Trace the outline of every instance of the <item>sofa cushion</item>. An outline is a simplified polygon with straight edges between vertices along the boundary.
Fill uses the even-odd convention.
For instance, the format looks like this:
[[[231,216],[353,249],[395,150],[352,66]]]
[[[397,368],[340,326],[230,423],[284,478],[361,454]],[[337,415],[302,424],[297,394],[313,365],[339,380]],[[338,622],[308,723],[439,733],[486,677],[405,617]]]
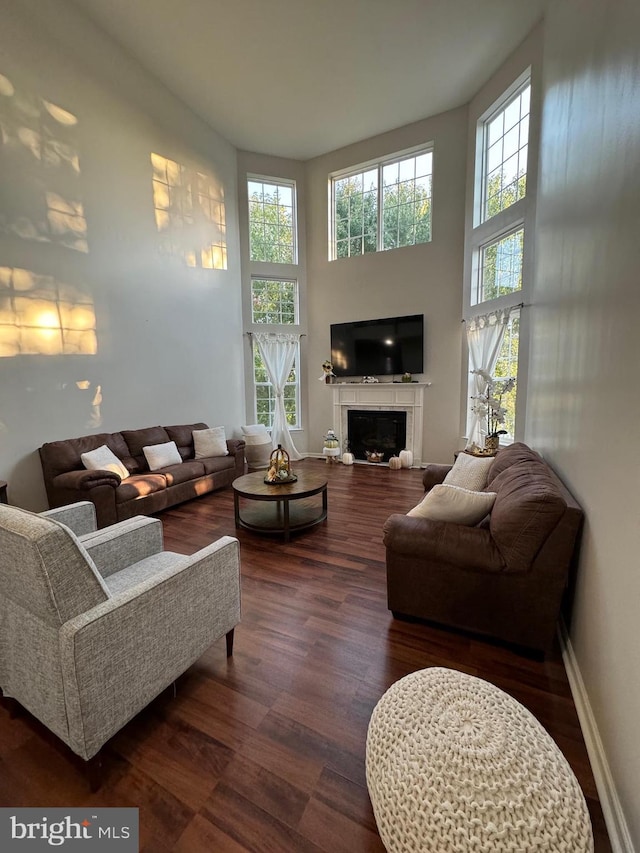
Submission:
[[[428,519],[434,521],[449,522],[464,525],[474,526],[479,522],[490,512],[496,498],[495,493],[475,491],[448,484],[438,484],[431,489],[419,504],[407,513],[408,516]]]
[[[497,495],[490,518],[490,532],[504,559],[508,571],[528,571],[539,550],[560,520],[566,509],[566,503],[545,464],[538,457],[537,461],[521,461],[511,465],[492,480],[491,488]]]
[[[181,456],[184,459],[194,459],[194,453],[193,431],[198,430],[208,429],[208,425],[202,422],[191,424],[166,426],[165,429],[171,440],[175,441]]]
[[[200,460],[187,460],[179,464],[168,466],[161,469],[160,473],[166,478],[167,486],[171,486],[197,479],[204,476],[206,472],[205,467]]]
[[[118,504],[123,503],[166,489],[167,485],[166,477],[161,473],[148,473],[133,475],[121,483],[115,491],[115,497]]]
[[[463,452],[458,455],[452,468],[446,476],[444,480],[444,484],[456,486],[474,491],[481,491],[486,487],[488,471],[493,461],[493,457],[477,457]]]
[[[487,479],[487,487],[491,486],[494,479],[503,471],[512,465],[519,462],[541,462],[541,457],[527,445],[520,442],[514,442],[514,443],[499,450],[497,454],[491,461]]]
[[[129,453],[138,467],[138,472],[142,473],[148,471],[148,466],[142,447],[166,443],[171,440],[163,426],[155,426],[153,427],[134,430],[123,430],[121,434],[126,444]]]
[[[150,471],[155,472],[168,466],[181,464],[182,459],[174,441],[169,441],[165,443],[147,446],[143,447],[143,452],[147,462]]]
[[[230,469],[234,469],[236,466],[236,458],[232,455],[225,456],[213,457],[199,459],[198,462],[204,466],[205,474],[211,474]]]

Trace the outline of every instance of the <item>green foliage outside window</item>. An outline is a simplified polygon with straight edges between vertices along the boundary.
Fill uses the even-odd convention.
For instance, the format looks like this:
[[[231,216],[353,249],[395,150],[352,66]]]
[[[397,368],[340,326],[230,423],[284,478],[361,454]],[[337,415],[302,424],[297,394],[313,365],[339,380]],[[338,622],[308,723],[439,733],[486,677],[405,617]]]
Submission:
[[[282,185],[256,180],[248,180],[250,258],[253,261],[294,264],[295,258],[294,186]]]
[[[297,282],[284,280],[258,279],[252,279],[252,323],[274,324],[279,325],[296,323],[297,309]]]
[[[270,382],[266,368],[257,346],[254,346],[254,377],[256,396],[256,408],[257,422],[269,428],[273,425],[276,398],[274,389]],[[297,364],[295,360],[284,388],[283,398],[287,424],[291,427],[296,427],[298,423],[297,406]]]
[[[431,151],[388,163],[361,173],[334,180],[334,216],[336,257],[341,258],[427,242],[431,241]],[[378,226],[379,207],[382,215],[381,244],[378,244]]]
[[[502,406],[506,409],[505,420],[503,426],[511,437],[514,437],[518,366],[519,344],[519,325],[520,317],[519,312],[512,312],[504,337],[500,352],[493,375],[494,379],[501,385],[509,379],[516,379],[516,384],[514,388],[505,393],[502,398]]]

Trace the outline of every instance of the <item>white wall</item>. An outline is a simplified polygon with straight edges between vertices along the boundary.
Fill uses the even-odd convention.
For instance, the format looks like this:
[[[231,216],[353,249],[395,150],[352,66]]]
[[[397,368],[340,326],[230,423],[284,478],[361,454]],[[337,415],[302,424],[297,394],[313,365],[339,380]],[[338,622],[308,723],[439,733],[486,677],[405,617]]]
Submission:
[[[95,307],[97,352],[90,355],[16,355],[0,358],[0,477],[9,481],[10,502],[37,510],[45,505],[37,447],[45,441],[129,428],[204,420],[212,425],[225,424],[229,436],[244,422],[241,301],[235,150],[132,62],[69,3],[44,4],[35,0],[5,0],[0,8],[3,49],[0,58],[0,74],[10,80],[16,92],[0,96],[0,120],[10,131],[13,149],[0,148],[2,162],[0,212],[11,216],[0,220],[0,268],[23,269],[70,284],[90,295]],[[152,152],[202,171],[222,186],[226,210],[228,269],[189,269],[180,258],[163,255],[155,223],[150,156]],[[26,99],[43,111],[42,98],[64,108],[78,119],[71,133],[79,152],[80,174],[71,180],[62,168],[50,168],[29,151],[29,140],[16,121],[16,99]],[[16,234],[16,212],[26,211],[31,218],[50,188],[82,201],[87,225],[88,253],[58,245],[55,239],[34,239]],[[97,385],[102,388],[101,426],[90,426],[91,404]],[[75,383],[85,379],[92,385],[84,392]],[[0,313],[10,308],[5,300],[0,306]]]
[[[307,162],[307,229],[309,334],[308,351],[309,423],[309,452],[321,453],[323,434],[334,425],[331,389],[318,381],[323,360],[330,358],[330,323],[423,313],[425,318],[425,379],[433,384],[425,390],[423,460],[449,463],[459,446],[462,292],[466,132],[467,108],[460,108],[361,142]],[[328,174],[429,141],[434,143],[432,239],[430,243],[332,261],[328,261]]]
[[[640,399],[638,392],[640,289],[638,282],[640,260],[640,6],[635,0],[561,0],[552,3],[545,22],[543,103],[537,237],[537,271],[531,318],[531,372],[526,439],[554,465],[586,510],[586,523],[571,631],[571,644],[614,783],[610,794],[619,798],[618,833],[627,850],[640,849],[640,731],[640,641],[638,631],[640,608],[640,530],[638,490],[640,479]]]

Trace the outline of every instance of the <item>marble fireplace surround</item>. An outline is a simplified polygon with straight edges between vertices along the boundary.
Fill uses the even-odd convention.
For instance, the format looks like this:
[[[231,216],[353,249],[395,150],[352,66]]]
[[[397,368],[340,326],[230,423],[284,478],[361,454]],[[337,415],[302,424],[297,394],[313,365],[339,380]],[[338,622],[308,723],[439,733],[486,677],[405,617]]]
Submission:
[[[348,437],[348,410],[375,411],[402,411],[406,413],[406,447],[413,452],[413,467],[420,467],[422,463],[423,409],[424,389],[432,383],[424,382],[400,383],[381,382],[376,383],[344,383],[332,384],[333,402],[333,422],[342,450],[346,448]]]

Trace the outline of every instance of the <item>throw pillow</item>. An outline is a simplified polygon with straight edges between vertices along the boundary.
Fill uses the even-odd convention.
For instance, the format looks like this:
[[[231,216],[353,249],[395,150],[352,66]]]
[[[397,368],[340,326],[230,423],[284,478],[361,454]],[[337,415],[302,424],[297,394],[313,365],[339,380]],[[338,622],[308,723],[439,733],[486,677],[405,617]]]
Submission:
[[[461,452],[457,457],[451,470],[446,476],[444,480],[444,484],[455,486],[474,491],[480,491],[486,488],[489,469],[494,461],[494,457],[476,457],[467,453]]]
[[[496,493],[474,491],[446,484],[438,484],[431,489],[420,503],[406,514],[410,516],[424,518],[435,521],[451,522],[471,526],[478,524],[491,510],[496,499]]]
[[[195,459],[223,456],[229,453],[227,446],[224,425],[204,430],[194,430],[193,434],[195,454]]]
[[[168,466],[182,463],[182,458],[177,448],[175,441],[142,447],[143,452],[148,464],[150,471],[155,471]]]
[[[124,464],[110,449],[107,445],[103,445],[92,451],[81,454],[81,459],[85,468],[89,470],[106,470],[119,475],[122,481],[130,476],[128,470]]]

